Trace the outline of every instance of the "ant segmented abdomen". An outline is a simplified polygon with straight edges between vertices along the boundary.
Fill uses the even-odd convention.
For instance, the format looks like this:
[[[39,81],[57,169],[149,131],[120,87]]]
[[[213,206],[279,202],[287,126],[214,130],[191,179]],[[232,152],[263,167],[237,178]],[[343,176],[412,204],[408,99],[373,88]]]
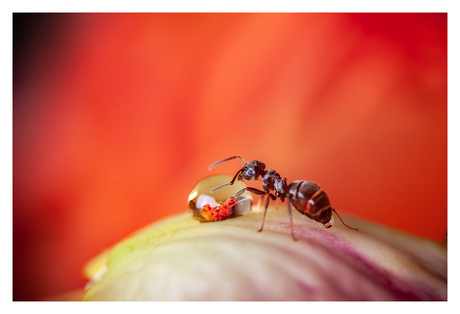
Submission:
[[[332,212],[328,196],[326,194],[319,186],[312,182],[306,181],[294,181],[289,186],[289,198],[293,206],[302,214],[324,225],[330,224]]]

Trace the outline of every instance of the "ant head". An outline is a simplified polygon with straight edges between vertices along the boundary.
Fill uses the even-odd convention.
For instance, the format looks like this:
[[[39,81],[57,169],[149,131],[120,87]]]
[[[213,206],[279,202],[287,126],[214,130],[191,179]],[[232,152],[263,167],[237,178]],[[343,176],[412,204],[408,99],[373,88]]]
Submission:
[[[238,180],[246,181],[250,181],[255,180],[260,176],[263,174],[265,168],[265,164],[259,161],[251,161],[246,163],[240,171],[242,172],[238,175]]]
[[[265,164],[259,161],[251,161],[246,163],[242,157],[238,156],[234,156],[215,162],[209,167],[209,171],[215,166],[223,162],[237,158],[238,158],[245,164],[242,169],[237,172],[233,178],[230,183],[222,185],[211,190],[213,192],[225,186],[233,185],[233,184],[237,178],[240,181],[250,181],[255,180],[264,173]]]

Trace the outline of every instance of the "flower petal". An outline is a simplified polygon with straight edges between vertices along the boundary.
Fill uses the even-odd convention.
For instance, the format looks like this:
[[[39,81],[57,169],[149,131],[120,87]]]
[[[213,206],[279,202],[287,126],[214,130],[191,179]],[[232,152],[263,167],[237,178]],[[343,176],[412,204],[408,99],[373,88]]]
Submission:
[[[86,274],[94,279],[83,300],[295,300],[447,300],[447,281],[446,277],[447,251],[443,245],[371,223],[346,218],[350,225],[360,228],[359,233],[337,224],[329,229],[322,228],[315,222],[297,213],[294,214],[294,231],[298,241],[291,240],[289,220],[285,210],[275,210],[270,207],[263,233],[258,233],[262,219],[261,212],[254,211],[242,217],[209,223],[201,223],[190,218],[189,214],[181,215],[146,227],[105,253],[87,266]],[[107,267],[106,273],[101,278],[101,267]]]

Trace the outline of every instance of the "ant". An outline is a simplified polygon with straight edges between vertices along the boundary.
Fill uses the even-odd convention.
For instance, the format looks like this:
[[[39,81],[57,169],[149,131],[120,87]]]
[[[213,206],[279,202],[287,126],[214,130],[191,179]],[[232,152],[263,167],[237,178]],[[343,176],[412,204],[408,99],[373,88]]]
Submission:
[[[287,198],[287,207],[290,220],[291,232],[291,236],[294,241],[297,241],[293,233],[293,226],[291,208],[291,203],[297,211],[311,219],[320,223],[327,228],[331,227],[333,222],[332,217],[332,212],[334,212],[343,224],[350,229],[358,231],[358,229],[349,226],[345,224],[331,204],[327,195],[319,186],[312,182],[296,180],[287,185],[286,178],[282,179],[280,175],[272,169],[265,170],[265,163],[256,160],[247,162],[241,156],[234,156],[216,162],[209,166],[209,170],[223,162],[238,158],[244,163],[244,166],[236,173],[231,182],[212,189],[211,193],[223,187],[233,185],[235,180],[244,181],[249,181],[258,180],[261,176],[263,191],[252,187],[243,188],[226,202],[237,198],[247,190],[254,194],[263,196],[268,195],[265,204],[262,225],[259,232],[263,231],[264,222],[270,199],[275,200],[279,198],[282,202]],[[274,190],[276,194],[269,193]]]

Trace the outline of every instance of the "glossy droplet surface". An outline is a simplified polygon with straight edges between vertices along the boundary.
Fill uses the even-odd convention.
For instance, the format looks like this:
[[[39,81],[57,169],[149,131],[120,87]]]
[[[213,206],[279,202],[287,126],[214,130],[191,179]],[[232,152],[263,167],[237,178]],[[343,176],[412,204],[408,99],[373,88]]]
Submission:
[[[332,226],[334,222],[334,218],[335,217],[331,216],[331,220],[327,223],[325,224],[321,224],[320,222],[320,226],[325,228],[329,228],[332,227]]]
[[[211,193],[211,189],[222,185],[228,183],[232,180],[232,176],[226,175],[212,175],[201,180],[192,190],[188,199],[188,210],[191,212],[192,218],[196,219],[202,222],[216,221],[243,215],[247,214],[250,210],[252,205],[252,197],[251,193],[246,191],[235,200],[228,199],[247,186],[240,181],[235,181],[233,185],[224,187]]]

